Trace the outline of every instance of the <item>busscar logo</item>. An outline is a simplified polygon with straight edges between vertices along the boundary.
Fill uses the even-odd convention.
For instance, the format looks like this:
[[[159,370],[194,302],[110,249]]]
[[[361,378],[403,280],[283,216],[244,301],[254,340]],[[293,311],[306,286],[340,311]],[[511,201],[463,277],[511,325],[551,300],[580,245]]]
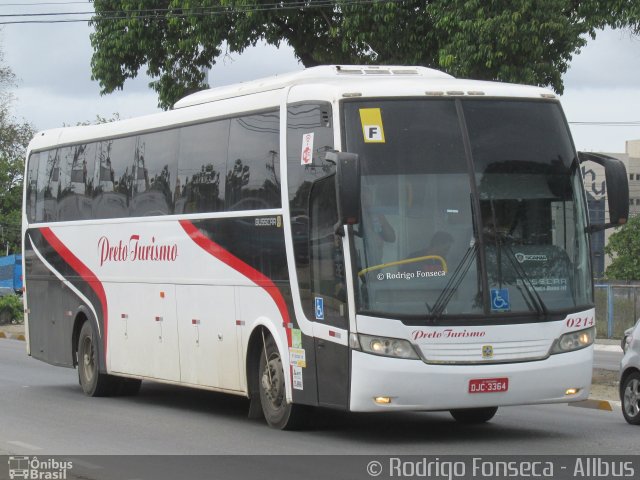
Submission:
[[[515,254],[516,259],[519,263],[530,262],[528,261],[537,262],[546,262],[548,259],[546,255],[534,255],[524,254],[520,252],[519,252]]]
[[[69,461],[62,461],[55,459],[49,458],[45,460],[41,460],[36,457],[31,458],[27,456],[10,456],[8,460],[9,472],[9,476],[11,480],[17,479],[44,480],[66,480],[68,477],[68,470],[73,469],[73,462]]]

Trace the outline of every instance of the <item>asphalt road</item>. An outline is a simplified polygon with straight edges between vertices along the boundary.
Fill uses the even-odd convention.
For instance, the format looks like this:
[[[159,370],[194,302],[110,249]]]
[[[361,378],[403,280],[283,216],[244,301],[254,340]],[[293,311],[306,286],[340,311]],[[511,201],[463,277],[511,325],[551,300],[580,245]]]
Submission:
[[[0,455],[81,455],[256,454],[365,454],[369,455],[410,454],[414,455],[475,454],[637,454],[637,442],[628,441],[640,433],[637,427],[627,425],[618,409],[611,412],[561,405],[503,407],[489,424],[471,427],[458,424],[445,412],[374,415],[318,411],[311,430],[299,432],[281,432],[269,428],[261,421],[247,419],[247,401],[242,398],[202,391],[145,382],[139,396],[131,398],[88,398],[83,395],[78,384],[75,370],[50,366],[26,356],[24,342],[0,339]]]

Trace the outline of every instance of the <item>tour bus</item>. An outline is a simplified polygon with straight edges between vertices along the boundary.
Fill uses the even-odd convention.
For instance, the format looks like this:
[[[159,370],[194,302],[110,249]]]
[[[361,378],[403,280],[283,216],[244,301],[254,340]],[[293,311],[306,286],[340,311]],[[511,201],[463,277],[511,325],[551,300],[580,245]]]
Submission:
[[[89,396],[133,395],[144,379],[241,395],[249,399],[249,415],[280,429],[299,427],[311,406],[358,412],[449,410],[458,422],[484,422],[492,418],[499,406],[572,402],[587,399],[591,381],[595,324],[589,245],[590,232],[625,223],[629,209],[625,166],[614,158],[590,156],[606,169],[610,218],[607,224],[589,225],[579,162],[558,98],[545,88],[459,79],[429,68],[398,66],[324,66],[195,93],[177,102],[171,111],[99,125],[55,129],[38,133],[29,146],[24,184],[23,239],[28,355],[55,365],[77,368],[82,391]]]

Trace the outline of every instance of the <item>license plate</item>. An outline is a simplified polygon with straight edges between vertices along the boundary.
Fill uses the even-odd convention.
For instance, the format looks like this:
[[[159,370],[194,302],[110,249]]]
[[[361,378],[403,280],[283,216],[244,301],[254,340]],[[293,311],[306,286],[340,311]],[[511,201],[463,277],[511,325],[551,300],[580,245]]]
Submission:
[[[467,393],[497,393],[504,392],[508,391],[509,381],[507,377],[500,378],[470,379]]]

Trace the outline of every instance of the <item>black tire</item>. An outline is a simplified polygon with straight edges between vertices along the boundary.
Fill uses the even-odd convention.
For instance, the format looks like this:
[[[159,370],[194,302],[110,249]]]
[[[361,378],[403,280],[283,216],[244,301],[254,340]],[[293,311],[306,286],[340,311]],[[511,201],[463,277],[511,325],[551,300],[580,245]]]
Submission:
[[[268,336],[265,340],[265,345],[262,350],[259,364],[258,377],[260,400],[265,419],[270,427],[285,430],[299,429],[303,424],[303,415],[302,406],[288,403],[286,399],[285,376],[281,355],[272,337]]]
[[[625,419],[629,424],[636,425],[640,425],[640,372],[635,371],[626,377],[620,388],[620,392],[622,407],[622,412]]]
[[[483,408],[458,409],[450,410],[450,413],[456,421],[466,424],[475,424],[484,423],[493,418],[499,407],[485,407]]]
[[[81,329],[78,340],[77,357],[79,382],[84,392],[87,396],[98,397],[108,396],[112,394],[114,386],[114,378],[99,371],[99,338],[96,334],[90,321],[85,321]]]

